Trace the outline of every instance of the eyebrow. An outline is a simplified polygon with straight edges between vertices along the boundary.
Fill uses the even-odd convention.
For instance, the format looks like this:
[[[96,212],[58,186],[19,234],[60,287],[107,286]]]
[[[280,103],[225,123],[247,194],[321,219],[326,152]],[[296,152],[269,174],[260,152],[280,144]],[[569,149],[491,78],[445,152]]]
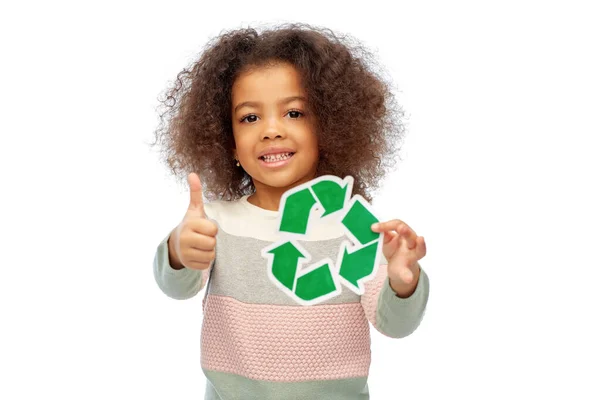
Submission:
[[[257,107],[261,105],[263,103],[251,101],[247,101],[239,104],[235,107],[234,112],[235,113],[240,108],[245,107],[243,106],[253,107]],[[290,96],[285,98],[284,98],[279,101],[278,104],[286,104],[291,102],[295,100],[299,100],[306,101],[306,98],[302,96]]]

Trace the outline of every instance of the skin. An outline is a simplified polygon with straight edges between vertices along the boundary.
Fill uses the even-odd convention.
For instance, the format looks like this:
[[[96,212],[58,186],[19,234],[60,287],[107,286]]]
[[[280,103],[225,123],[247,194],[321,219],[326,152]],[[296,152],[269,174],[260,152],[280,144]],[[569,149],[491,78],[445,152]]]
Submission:
[[[248,199],[250,203],[264,209],[278,211],[281,197],[287,190],[314,179],[319,158],[317,138],[315,132],[315,122],[308,109],[306,100],[296,99],[286,102],[281,101],[290,97],[306,97],[299,74],[291,64],[280,63],[273,66],[253,68],[243,73],[237,78],[232,87],[232,107],[231,111],[235,146],[233,150],[233,155],[252,179],[256,190]],[[404,222],[398,218],[372,226],[373,232],[384,232],[383,252],[388,261],[388,275],[390,279],[390,286],[397,296],[403,298],[410,297],[416,289],[420,274],[419,260],[425,256],[426,251],[424,238],[418,235]],[[264,149],[273,145],[289,147],[296,153],[289,164],[282,168],[272,169],[262,166],[258,154]]]
[[[396,219],[372,225],[373,232],[380,232],[384,233],[383,247],[382,251],[388,261],[388,274],[390,281],[390,286],[397,296],[403,298],[407,298],[411,296],[416,289],[420,275],[420,267],[418,260],[422,259],[426,254],[426,246],[424,237],[417,235],[414,230],[403,221]]]
[[[306,100],[298,99],[283,101],[290,97],[306,97],[299,74],[292,65],[281,63],[276,65],[250,69],[237,78],[232,87],[232,117],[235,146],[233,156],[252,178],[256,191],[247,199],[250,203],[264,209],[278,211],[281,197],[286,191],[315,178],[319,155],[314,120],[308,109]],[[286,166],[274,169],[262,166],[258,156],[261,151],[269,146],[284,146],[294,150],[295,154]],[[249,106],[246,102],[254,103]]]

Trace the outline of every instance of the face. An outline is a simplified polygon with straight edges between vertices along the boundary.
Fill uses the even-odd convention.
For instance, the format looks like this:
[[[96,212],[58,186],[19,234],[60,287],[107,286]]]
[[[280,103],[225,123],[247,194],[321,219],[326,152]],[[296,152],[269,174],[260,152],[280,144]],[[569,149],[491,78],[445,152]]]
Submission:
[[[232,120],[235,145],[233,153],[247,173],[252,177],[257,193],[269,192],[279,196],[287,190],[315,178],[318,159],[318,147],[313,118],[308,109],[305,92],[302,87],[300,76],[294,67],[288,64],[278,64],[274,66],[262,67],[247,71],[238,77],[232,86]],[[270,159],[264,160],[259,155],[271,147],[284,147],[294,154],[289,159],[276,162]],[[274,154],[279,159],[281,155]]]

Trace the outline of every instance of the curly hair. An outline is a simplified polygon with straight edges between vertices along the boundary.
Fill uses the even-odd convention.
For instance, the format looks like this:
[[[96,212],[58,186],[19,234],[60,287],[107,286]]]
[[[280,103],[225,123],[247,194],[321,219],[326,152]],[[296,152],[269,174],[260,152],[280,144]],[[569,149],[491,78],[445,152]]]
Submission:
[[[164,107],[152,146],[162,143],[161,156],[173,173],[184,180],[189,172],[197,172],[203,183],[203,191],[207,199],[234,200],[255,191],[251,177],[241,168],[235,166],[233,158],[234,144],[231,115],[231,91],[236,77],[247,69],[279,62],[291,63],[298,71],[307,95],[307,105],[316,118],[316,132],[319,150],[319,160],[316,177],[331,174],[342,178],[349,175],[354,179],[353,194],[359,194],[370,202],[382,179],[400,157],[399,149],[404,138],[403,110],[397,103],[391,91],[392,85],[381,76],[372,54],[350,36],[337,34],[326,28],[319,28],[301,23],[286,23],[260,33],[250,27],[223,32],[209,41],[198,59],[181,71],[160,102]]]

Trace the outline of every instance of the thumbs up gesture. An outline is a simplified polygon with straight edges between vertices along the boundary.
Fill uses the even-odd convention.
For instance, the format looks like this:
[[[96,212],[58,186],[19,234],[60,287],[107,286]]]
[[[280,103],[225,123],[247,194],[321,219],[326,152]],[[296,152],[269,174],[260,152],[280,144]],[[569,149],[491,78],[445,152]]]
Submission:
[[[179,269],[186,267],[191,269],[202,270],[207,269],[215,258],[216,236],[218,229],[217,225],[213,222],[207,219],[204,208],[204,204],[202,196],[202,187],[199,176],[193,172],[188,175],[188,182],[190,190],[190,203],[182,221],[173,231],[168,241],[170,265],[175,269]]]

